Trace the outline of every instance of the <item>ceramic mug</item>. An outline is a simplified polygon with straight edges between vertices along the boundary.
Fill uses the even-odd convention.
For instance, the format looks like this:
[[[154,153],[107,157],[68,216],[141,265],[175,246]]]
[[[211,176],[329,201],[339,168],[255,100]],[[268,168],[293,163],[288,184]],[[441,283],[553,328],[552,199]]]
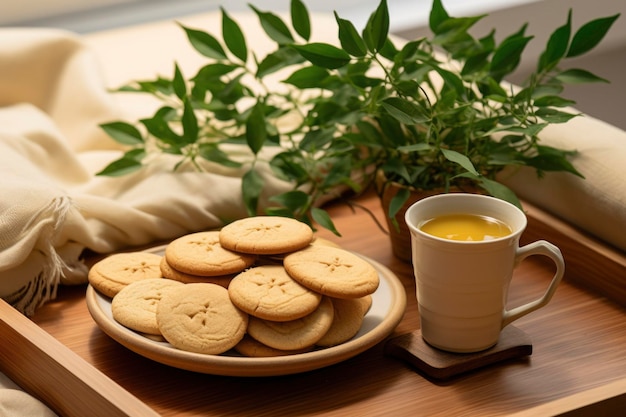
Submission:
[[[526,216],[518,207],[505,201],[489,196],[461,193],[450,193],[425,198],[413,204],[406,212],[405,219],[411,233],[412,259],[415,277],[422,336],[426,342],[435,347],[449,352],[475,352],[487,349],[495,345],[503,328],[521,317],[546,305],[552,297],[564,273],[564,260],[558,247],[546,241],[542,240],[520,247],[519,239],[527,224]],[[438,216],[463,213],[491,217],[505,223],[511,230],[510,234],[488,240],[472,241],[461,241],[433,236],[419,229],[425,222]],[[525,258],[532,255],[545,255],[556,264],[556,271],[549,286],[542,297],[510,310],[506,309],[509,287],[515,267]]]

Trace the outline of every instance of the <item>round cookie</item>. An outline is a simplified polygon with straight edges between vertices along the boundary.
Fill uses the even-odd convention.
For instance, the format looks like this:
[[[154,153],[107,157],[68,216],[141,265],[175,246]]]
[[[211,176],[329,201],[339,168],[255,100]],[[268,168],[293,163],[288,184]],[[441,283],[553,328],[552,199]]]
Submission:
[[[358,298],[359,302],[360,301],[363,313],[361,314],[365,315],[368,313],[373,303],[373,299],[372,295],[366,295],[366,296]]]
[[[316,344],[322,347],[328,347],[337,345],[343,343],[356,335],[361,327],[364,316],[363,312],[364,306],[361,298],[345,299],[334,298],[331,299],[334,309],[333,322],[330,328],[327,332]]]
[[[290,277],[281,265],[265,265],[251,268],[237,275],[231,282],[228,288],[229,296],[235,305],[249,314],[259,318],[275,321],[289,321],[303,317],[313,312],[318,306],[322,296],[318,293],[306,288]]]
[[[378,273],[374,267],[364,259],[352,253],[342,249],[329,246],[318,246],[312,245],[307,248],[290,254],[286,256],[283,263],[288,274],[295,280],[312,290],[331,297],[340,298],[357,298],[374,293],[380,283]]]
[[[179,281],[183,283],[213,283],[221,286],[227,288],[234,275],[215,276],[211,277],[188,274],[177,270],[171,267],[163,255],[160,265],[160,267],[163,277],[172,280]]]
[[[192,283],[183,285],[164,294],[157,307],[157,322],[162,335],[170,344],[179,349],[192,352],[207,354],[221,354],[231,349],[242,339],[245,334],[248,323],[248,315],[239,309],[231,302],[226,289],[216,284],[202,283]]]
[[[112,298],[124,287],[133,282],[145,279],[154,278],[162,278],[162,274],[160,270],[160,264],[162,256],[148,252],[132,252],[128,253],[119,253],[110,255],[94,264],[89,271],[88,276],[88,281],[96,290],[105,295]]]
[[[248,254],[237,253],[222,247],[219,241],[219,231],[207,231],[185,235],[169,243],[165,250],[165,256],[168,264],[173,268],[184,273],[199,276],[219,276],[238,273],[252,265],[256,257]]]
[[[314,346],[309,346],[302,349],[292,350],[282,350],[273,348],[263,344],[248,335],[246,335],[234,348],[239,354],[249,357],[270,357],[283,356],[304,353],[314,350]]]
[[[223,227],[219,235],[220,242],[224,248],[239,252],[262,255],[273,255],[286,253],[301,249],[309,245],[313,238],[313,231],[307,224],[291,218],[275,216],[257,216],[237,220]]]
[[[111,305],[112,316],[116,321],[124,326],[136,331],[153,335],[161,335],[158,327],[156,317],[157,306],[164,293],[172,288],[183,285],[183,283],[168,279],[156,278],[137,281],[128,285],[118,292],[112,300]]]
[[[253,316],[249,316],[248,330],[248,334],[261,343],[276,349],[285,350],[293,350],[306,348],[313,345],[323,337],[332,324],[334,311],[332,303],[328,297],[323,297],[318,308],[312,313],[302,318],[286,322],[276,322],[257,318]]]

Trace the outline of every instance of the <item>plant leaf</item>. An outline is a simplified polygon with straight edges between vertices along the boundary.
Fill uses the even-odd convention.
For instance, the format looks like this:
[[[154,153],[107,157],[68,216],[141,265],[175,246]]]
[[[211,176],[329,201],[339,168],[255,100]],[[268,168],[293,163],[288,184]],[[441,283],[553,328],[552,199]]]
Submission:
[[[486,77],[485,84],[481,85],[481,92],[487,96],[491,99],[500,101],[501,102],[508,101],[508,97],[507,92],[500,83],[491,77]]]
[[[221,63],[214,63],[203,66],[192,79],[192,81],[199,82],[211,82],[233,71],[240,66]]]
[[[425,113],[423,109],[414,103],[402,98],[396,97],[390,97],[383,100],[381,104],[386,111],[401,123],[411,125],[427,122],[430,118]]]
[[[305,5],[301,0],[291,0],[290,6],[292,25],[294,29],[304,40],[309,41],[311,33],[311,29],[310,16],[308,10]]]
[[[443,78],[444,82],[444,86],[447,88],[453,88],[456,93],[456,95],[460,97],[464,97],[466,92],[465,87],[462,80],[459,76],[452,72],[439,67],[434,68],[438,74]]]
[[[439,32],[438,28],[440,27],[442,23],[446,21],[450,18],[448,14],[443,5],[441,0],[433,0],[429,17],[429,27],[433,33],[438,34]]]
[[[411,177],[406,166],[403,161],[396,157],[391,157],[384,162],[381,168],[388,178],[397,176],[407,183],[411,183]],[[388,175],[392,173],[394,175]]]
[[[433,44],[441,45],[446,50],[452,53],[454,58],[462,57],[467,55],[468,51],[473,51],[480,47],[476,40],[469,34],[469,29],[487,15],[480,15],[480,16],[457,18],[449,18],[438,26],[436,37],[432,40]]]
[[[182,137],[187,144],[195,143],[198,139],[198,135],[199,131],[198,122],[194,109],[189,99],[185,97],[183,101],[184,105],[182,119],[183,133]]]
[[[620,14],[619,13],[612,16],[596,19],[586,23],[576,32],[573,38],[568,52],[567,53],[567,57],[572,57],[579,56],[593,49],[601,41]]]
[[[350,55],[346,52],[332,45],[324,43],[311,43],[303,45],[293,45],[292,47],[298,51],[302,56],[313,64],[328,69],[337,69],[347,64],[350,60]]]
[[[564,88],[561,84],[554,84],[548,85],[542,85],[535,87],[533,91],[528,90],[530,89],[525,89],[521,91],[516,95],[516,99],[524,97],[523,100],[527,100],[529,99],[528,95],[531,94],[534,101],[542,97],[550,96],[559,95],[563,92]]]
[[[550,70],[557,65],[560,60],[565,56],[568,48],[569,40],[571,33],[571,17],[572,13],[570,9],[566,23],[554,31],[551,35],[544,51],[540,56],[537,70],[539,73]]]
[[[265,121],[264,106],[262,102],[258,102],[252,109],[246,121],[246,140],[249,147],[255,155],[261,150],[267,138],[267,130]]]
[[[299,183],[301,183],[306,180],[308,173],[301,164],[300,153],[296,151],[284,151],[274,156],[270,162],[270,166],[273,172],[280,178],[289,181],[293,181]]]
[[[146,93],[154,95],[160,94],[168,95],[172,94],[173,90],[171,84],[173,83],[169,80],[161,77],[159,77],[155,80],[149,80],[151,81],[143,80],[139,80],[123,86],[113,91]]]
[[[383,46],[378,52],[381,56],[392,62],[393,62],[399,51],[391,40],[388,38],[385,42]]]
[[[110,163],[102,170],[95,175],[116,177],[126,175],[139,170],[142,166],[141,160],[146,155],[144,149],[134,149],[127,152],[121,158]]]
[[[475,175],[479,175],[479,174],[472,163],[468,157],[454,150],[442,148],[441,151],[446,159],[459,165],[469,172]]]
[[[286,79],[283,82],[290,84],[300,89],[313,88],[319,88],[323,81],[329,76],[329,72],[325,69],[318,66],[307,66],[295,71]]]
[[[371,52],[375,53],[384,47],[388,37],[389,29],[389,15],[387,3],[387,0],[381,0],[378,7],[372,14],[368,20],[363,31],[363,38],[367,47]]]
[[[503,132],[520,133],[531,137],[535,136],[549,124],[545,123],[535,123],[525,127],[523,126],[507,126],[495,129],[494,132]]]
[[[116,122],[112,122],[99,125],[106,133],[118,143],[126,145],[139,145],[144,143],[143,137],[137,128],[130,124],[125,122],[118,121]]]
[[[304,136],[298,145],[298,148],[310,153],[312,153],[320,150],[333,139],[334,129],[321,129],[317,129],[309,130]]]
[[[138,170],[142,167],[142,163],[137,161],[130,159],[123,158],[118,160],[114,161],[108,165],[102,170],[95,175],[104,176],[117,177],[129,174]]]
[[[264,12],[258,9],[254,5],[248,6],[256,13],[265,32],[270,38],[280,45],[284,45],[293,43],[294,39],[288,27],[280,17],[270,12]]]
[[[320,208],[314,207],[311,210],[311,215],[314,221],[333,233],[338,236],[342,236],[341,235],[336,228],[328,212]]]
[[[569,151],[565,151],[544,145],[538,145],[537,147],[538,155],[527,159],[526,164],[535,168],[540,171],[563,171],[568,172],[583,178],[585,177],[577,170],[566,157],[570,155],[575,154],[575,152]]]
[[[570,106],[576,104],[575,101],[558,96],[544,96],[539,98],[534,101],[534,105],[538,107],[551,107],[549,106],[558,107],[563,107]]]
[[[243,165],[239,162],[232,160],[227,153],[219,149],[216,143],[203,143],[199,145],[199,155],[206,160],[214,162],[224,166],[234,168],[238,168]]]
[[[358,146],[363,145],[373,148],[378,148],[382,146],[385,140],[381,133],[378,126],[375,126],[369,122],[361,120],[355,124],[357,130],[343,135],[348,137],[348,141]]]
[[[222,60],[227,59],[226,53],[218,40],[211,35],[203,31],[189,28],[181,25],[185,32],[192,46],[201,54],[207,57]]]
[[[511,73],[520,63],[522,54],[527,44],[534,37],[530,36],[521,36],[517,37],[508,37],[496,50],[491,61],[490,72],[496,80],[502,80],[503,77]]]
[[[575,114],[564,112],[551,108],[546,107],[542,107],[536,111],[536,115],[540,117],[544,120],[550,123],[564,123],[570,120],[575,117],[579,116],[579,114]]]
[[[609,81],[603,78],[599,77],[588,71],[581,69],[568,69],[556,75],[555,78],[563,83],[570,84],[578,84],[598,82],[609,83]]]
[[[259,64],[257,70],[257,77],[262,78],[267,75],[271,74],[283,68],[300,63],[304,61],[301,55],[290,47],[281,47],[280,48],[266,56]]]
[[[260,174],[253,169],[251,169],[245,173],[242,178],[241,191],[245,207],[249,216],[253,216],[257,214],[259,199],[264,185],[264,181]]]
[[[367,47],[364,41],[358,33],[352,22],[340,18],[335,11],[335,18],[339,27],[339,38],[342,48],[351,55],[357,57],[362,57],[366,55],[367,51]]]
[[[223,7],[220,7],[222,18],[222,35],[225,43],[229,50],[240,60],[245,63],[247,60],[248,52],[245,37],[240,27],[228,14]]]
[[[484,177],[480,177],[477,181],[477,183],[480,187],[484,189],[492,196],[508,202],[522,209],[521,203],[514,192],[509,188],[502,184],[498,182]]]
[[[471,56],[464,62],[462,71],[461,72],[462,75],[467,75],[479,72],[483,70],[487,67],[489,63],[487,59],[491,54],[493,52],[489,50],[486,50],[482,52]]]
[[[397,214],[402,208],[410,196],[410,190],[405,187],[401,187],[398,191],[392,198],[390,202],[389,209],[387,214],[389,218],[394,218]]]
[[[172,82],[172,86],[177,97],[183,99],[187,94],[187,88],[185,79],[178,65],[179,64],[175,64],[175,68],[174,75]]]
[[[403,146],[398,147],[398,151],[403,152],[418,152],[429,151],[433,149],[433,146],[427,143],[423,142],[420,143]]]
[[[280,194],[274,195],[270,197],[270,201],[274,202],[288,209],[288,210],[292,215],[296,212],[301,208],[306,206],[309,201],[309,195],[303,191],[297,190],[292,190]]]
[[[223,88],[213,90],[213,94],[222,102],[226,104],[234,104],[245,95],[243,88],[243,84],[241,82],[241,78],[245,75],[242,72],[232,79],[228,81],[228,83],[224,84],[218,83]]]
[[[170,118],[175,116],[176,112],[174,109],[168,106],[159,108],[152,118],[142,119],[140,121],[146,128],[150,134],[168,144],[174,146],[180,146],[182,141],[181,137],[170,128],[168,121]]]
[[[350,180],[352,168],[351,158],[344,154],[342,158],[334,159],[330,164],[330,169],[325,174],[321,186],[323,188],[330,189],[339,185],[353,185]],[[360,186],[356,185],[357,189]]]

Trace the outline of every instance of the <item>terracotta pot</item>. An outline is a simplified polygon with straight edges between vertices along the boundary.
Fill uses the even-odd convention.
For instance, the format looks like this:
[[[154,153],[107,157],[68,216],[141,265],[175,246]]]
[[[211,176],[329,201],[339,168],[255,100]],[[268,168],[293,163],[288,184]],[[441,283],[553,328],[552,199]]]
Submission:
[[[414,203],[425,197],[433,195],[440,194],[443,190],[412,190],[411,194],[408,200],[398,212],[395,217],[397,226],[388,215],[390,202],[393,198],[403,186],[396,183],[386,183],[380,195],[381,203],[387,224],[393,253],[398,258],[407,262],[411,262],[411,241],[408,227],[405,222],[404,217],[407,209]]]
[[[448,192],[459,192],[482,193],[481,189],[470,187],[470,189],[454,187],[447,190],[440,188],[429,190],[421,190],[409,187],[411,193],[408,199],[395,216],[397,226],[388,215],[390,202],[400,189],[404,189],[408,187],[395,182],[386,181],[384,175],[380,174],[377,177],[377,187],[383,211],[384,212],[392,247],[393,254],[402,261],[411,262],[412,257],[410,232],[404,218],[407,209],[414,203],[423,198]]]

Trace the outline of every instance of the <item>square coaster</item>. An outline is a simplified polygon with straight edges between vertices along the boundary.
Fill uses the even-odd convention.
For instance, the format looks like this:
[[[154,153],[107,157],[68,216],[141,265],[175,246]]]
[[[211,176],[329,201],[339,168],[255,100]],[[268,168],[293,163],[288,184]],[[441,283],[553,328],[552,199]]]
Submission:
[[[505,360],[532,355],[532,344],[529,336],[521,330],[513,326],[509,325],[502,330],[498,343],[493,347],[483,351],[472,353],[451,353],[433,347],[426,343],[422,337],[420,329],[416,331],[389,339],[385,345],[385,354],[392,356],[407,362],[425,375],[435,379],[448,379],[457,375]]]

